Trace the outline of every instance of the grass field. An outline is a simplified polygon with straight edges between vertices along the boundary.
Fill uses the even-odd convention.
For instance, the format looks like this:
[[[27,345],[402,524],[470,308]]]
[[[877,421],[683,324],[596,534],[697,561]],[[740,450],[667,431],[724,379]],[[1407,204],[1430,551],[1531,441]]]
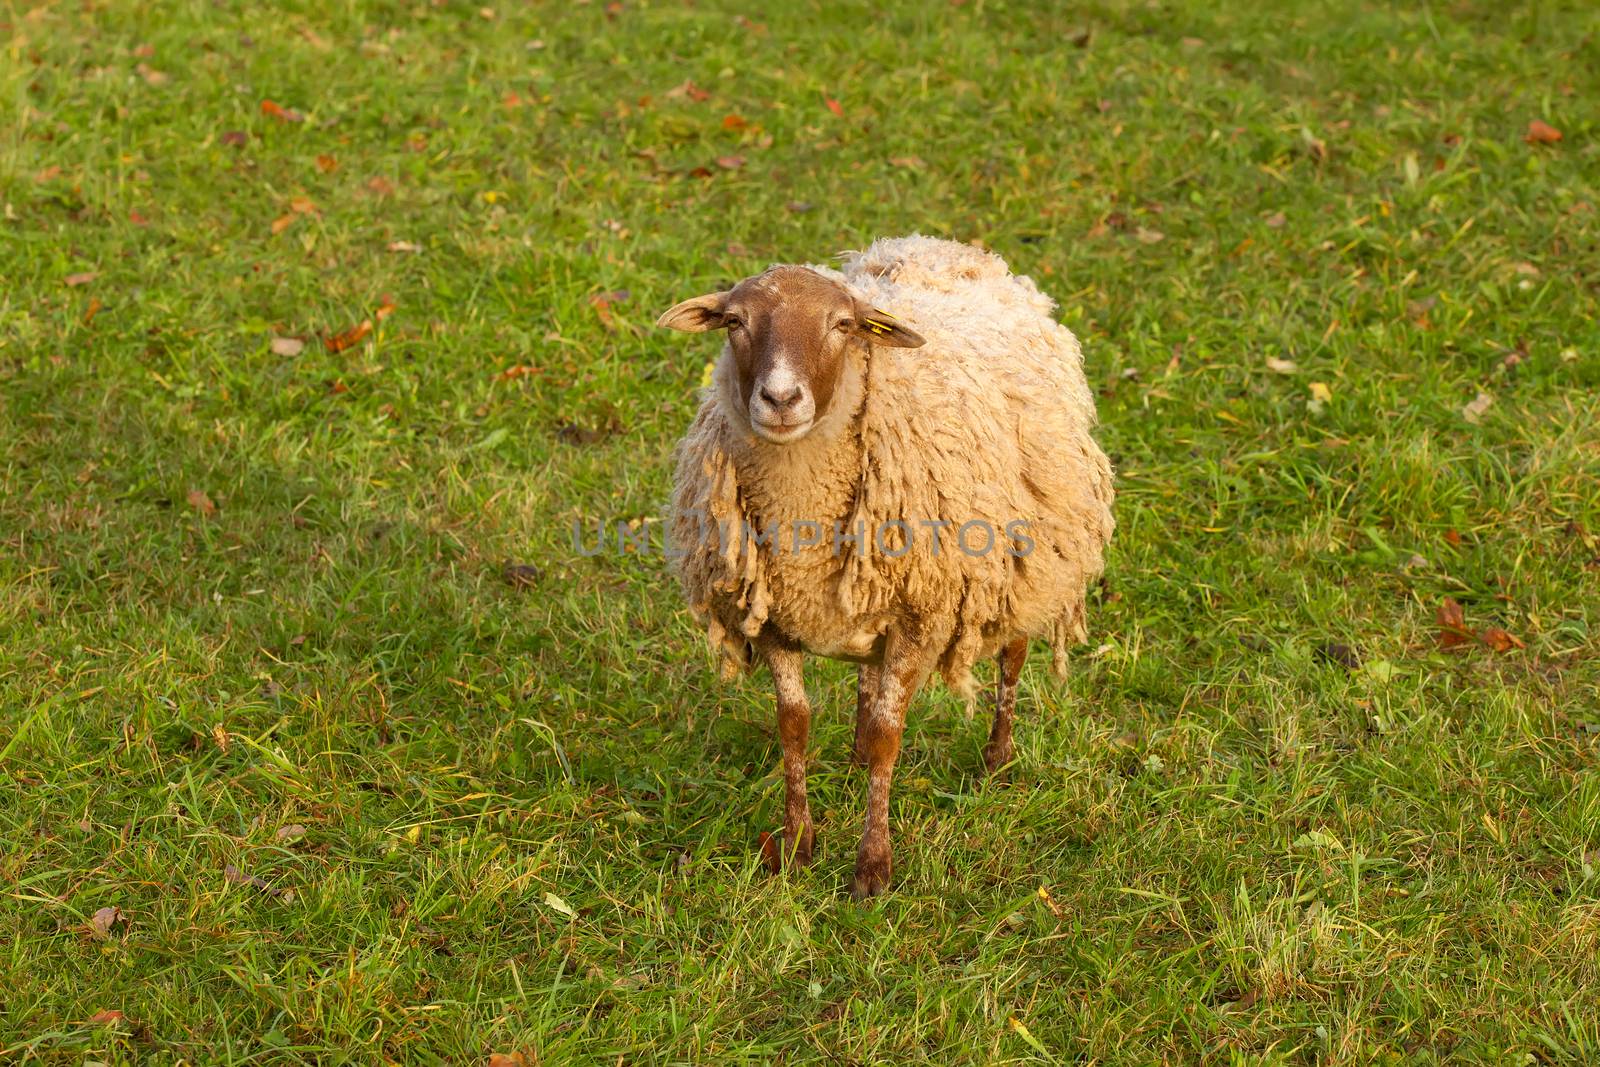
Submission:
[[[934,1063],[1600,1063],[1600,120],[1600,14],[1587,2],[956,4],[499,3],[160,4],[92,1],[0,8],[0,1061],[59,1062]],[[1069,684],[1029,663],[1010,782],[980,779],[984,726],[941,689],[918,699],[896,783],[894,892],[863,906],[845,896],[865,782],[848,764],[854,675],[837,663],[811,667],[820,862],[797,876],[766,875],[755,842],[781,820],[781,773],[765,676],[721,686],[659,556],[575,553],[572,522],[661,516],[671,457],[715,346],[651,328],[661,308],[779,261],[812,260],[910,230],[983,241],[1055,296],[1084,347],[1121,493],[1108,578]]]

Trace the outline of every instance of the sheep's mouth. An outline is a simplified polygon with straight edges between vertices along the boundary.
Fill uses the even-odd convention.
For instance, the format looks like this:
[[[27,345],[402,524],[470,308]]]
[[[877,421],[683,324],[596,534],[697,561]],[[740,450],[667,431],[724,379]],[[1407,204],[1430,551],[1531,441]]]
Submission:
[[[812,427],[814,419],[809,418],[792,422],[786,422],[778,420],[768,421],[752,418],[751,425],[756,434],[769,443],[780,444],[790,443],[804,436]]]

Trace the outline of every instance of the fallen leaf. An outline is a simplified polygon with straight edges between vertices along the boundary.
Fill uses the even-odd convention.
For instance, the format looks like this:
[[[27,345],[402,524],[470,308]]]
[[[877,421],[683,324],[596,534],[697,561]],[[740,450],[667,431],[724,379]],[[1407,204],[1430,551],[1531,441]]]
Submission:
[[[1313,400],[1323,403],[1331,402],[1332,394],[1330,387],[1326,383],[1320,382],[1311,382],[1308,387]]]
[[[1549,144],[1561,141],[1564,136],[1560,130],[1540,120],[1531,120],[1523,140],[1530,144]]]
[[[106,1009],[97,1012],[88,1019],[89,1024],[110,1026],[125,1020],[125,1014],[122,1010]]]
[[[495,380],[506,381],[542,373],[541,368],[531,365],[514,365],[494,375]]]
[[[1516,649],[1526,648],[1525,642],[1503,629],[1496,627],[1491,627],[1482,631],[1479,636],[1481,641],[1496,652],[1503,653]]]
[[[216,513],[217,507],[207,493],[200,489],[191,489],[187,495],[187,503],[204,517],[209,517]]]
[[[800,214],[807,213],[813,210],[814,205],[809,202],[795,200],[787,202],[785,206],[787,211],[793,214]]]
[[[1445,532],[1443,536],[1444,540],[1449,544],[1453,546],[1460,546],[1464,540],[1458,531],[1451,529]]]
[[[533,1062],[520,1052],[514,1052],[509,1054],[497,1053],[491,1053],[488,1058],[487,1067],[532,1067]]]
[[[921,157],[914,155],[907,156],[893,156],[888,158],[888,163],[893,166],[913,170],[921,170],[925,168],[925,162]]]
[[[282,887],[276,887],[258,876],[246,874],[234,865],[230,863],[225,865],[223,873],[227,881],[234,884],[249,885],[274,898],[282,897],[286,899],[292,897],[292,890]]]
[[[1465,628],[1464,611],[1461,605],[1452,598],[1446,597],[1436,612],[1436,622],[1441,631],[1439,642],[1441,648],[1449,649],[1472,643],[1473,635]]]
[[[279,828],[274,835],[277,841],[283,843],[293,843],[305,837],[308,831],[306,826],[299,824],[291,824]]]
[[[260,108],[262,114],[268,116],[285,123],[299,123],[305,120],[304,115],[292,109],[286,108],[270,99],[263,99]]]
[[[223,132],[220,136],[221,143],[237,147],[244,147],[248,142],[248,133],[238,130],[230,130]]]
[[[530,587],[536,585],[542,573],[538,567],[532,564],[514,563],[508,561],[502,565],[501,576],[509,584],[516,587]]]
[[[1160,242],[1165,239],[1165,234],[1158,230],[1141,226],[1136,228],[1135,235],[1136,239],[1141,243],[1146,244],[1152,244]]]
[[[1494,399],[1490,394],[1480,391],[1474,400],[1465,405],[1462,410],[1462,417],[1469,423],[1475,424],[1479,423],[1483,415],[1494,404]]]
[[[88,924],[91,934],[97,938],[104,939],[108,938],[111,930],[116,924],[125,918],[119,907],[111,906],[99,908],[91,917]]]
[[[716,161],[719,167],[728,170],[735,170],[744,166],[745,162],[745,158],[741,155],[730,155],[718,157]]]
[[[1266,226],[1270,228],[1282,228],[1286,223],[1286,217],[1284,213],[1280,211],[1267,216],[1264,221]]]
[[[298,356],[304,349],[304,342],[300,339],[289,337],[273,337],[269,344],[270,351],[275,355],[286,357]]]
[[[128,217],[129,221],[135,225],[142,226],[148,225],[148,219],[144,216],[136,209],[130,209]]]
[[[409,241],[402,240],[398,240],[389,243],[387,247],[388,251],[400,253],[418,253],[422,250],[420,245]]]
[[[366,319],[357,325],[325,340],[325,346],[331,352],[336,353],[341,352],[357,344],[370,334],[373,329],[372,320]]]
[[[384,197],[391,196],[395,190],[394,184],[383,176],[374,176],[366,182],[366,189],[375,196]]]
[[[1290,374],[1294,373],[1299,369],[1295,361],[1282,359],[1274,357],[1268,357],[1266,360],[1266,366],[1271,370],[1277,373],[1284,374]]]
[[[1351,645],[1339,642],[1323,642],[1313,649],[1313,657],[1325,663],[1339,665],[1348,670],[1356,670],[1360,665],[1360,656]]]
[[[380,304],[375,311],[375,316],[378,321],[382,321],[388,317],[396,310],[396,306],[391,296],[387,294],[382,295]]]
[[[736,113],[730,113],[723,117],[721,125],[723,129],[733,131],[743,130],[749,125],[748,121],[742,116]]]
[[[292,212],[276,218],[271,224],[270,228],[272,235],[277,235],[281,233],[294,223],[298,216]]]
[[[64,283],[69,287],[77,287],[90,283],[98,277],[98,272],[82,272],[69,275],[64,279]]]
[[[339,168],[339,164],[337,160],[334,156],[327,154],[319,154],[315,160],[318,170],[325,174],[333,173]]]
[[[33,181],[38,184],[43,184],[53,180],[62,173],[62,168],[58,165],[52,165],[42,169],[34,174]]]
[[[92,297],[83,317],[83,322],[85,326],[92,325],[93,320],[98,312],[104,307],[98,297]]]
[[[694,102],[702,102],[710,98],[712,94],[708,91],[700,88],[691,80],[687,80],[679,85],[669,90],[663,95],[668,98],[678,98],[687,97]]]
[[[135,70],[151,87],[159,87],[170,81],[170,76],[164,72],[155,69],[142,62],[136,65]]]
[[[837,99],[831,98],[825,98],[825,105],[835,116],[843,118],[844,112],[841,104]]]
[[[560,897],[552,892],[546,892],[543,899],[545,904],[553,910],[570,918],[577,919],[577,913]]]

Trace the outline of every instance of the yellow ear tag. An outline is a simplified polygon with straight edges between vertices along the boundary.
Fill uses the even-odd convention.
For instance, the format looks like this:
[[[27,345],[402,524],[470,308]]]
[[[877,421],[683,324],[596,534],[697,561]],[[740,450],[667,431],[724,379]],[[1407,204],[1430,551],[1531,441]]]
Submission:
[[[886,335],[892,332],[892,328],[890,326],[872,319],[864,319],[863,323],[868,330],[879,335]]]

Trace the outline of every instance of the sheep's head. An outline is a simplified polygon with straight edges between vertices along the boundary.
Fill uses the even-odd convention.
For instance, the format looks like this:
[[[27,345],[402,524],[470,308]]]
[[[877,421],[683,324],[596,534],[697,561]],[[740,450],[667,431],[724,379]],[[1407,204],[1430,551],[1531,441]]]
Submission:
[[[681,302],[662,315],[657,324],[691,333],[725,328],[734,363],[735,395],[754,433],[772,443],[788,443],[804,437],[828,409],[845,366],[848,347],[863,341],[895,347],[919,347],[924,338],[859,300],[843,285],[803,266],[781,266],[745,280],[728,291],[709,294]]]

